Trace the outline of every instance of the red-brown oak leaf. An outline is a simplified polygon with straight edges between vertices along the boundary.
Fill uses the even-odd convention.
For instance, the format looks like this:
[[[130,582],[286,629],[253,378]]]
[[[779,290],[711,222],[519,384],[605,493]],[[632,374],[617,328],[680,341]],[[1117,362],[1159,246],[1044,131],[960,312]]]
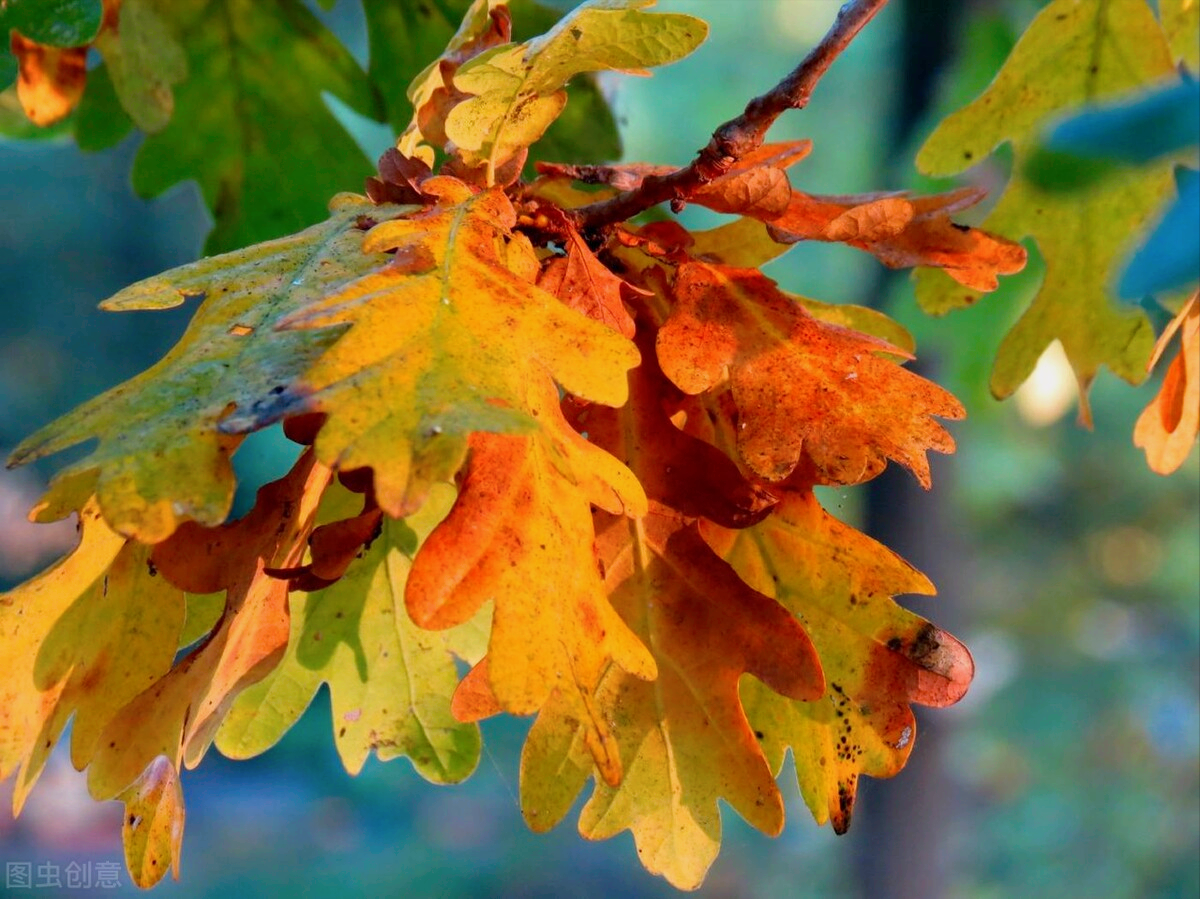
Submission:
[[[667,377],[688,395],[729,388],[736,408],[737,449],[743,462],[756,476],[775,483],[788,477],[804,457],[812,462],[818,484],[857,484],[878,474],[891,459],[910,469],[925,488],[931,483],[926,451],[952,452],[955,442],[933,417],[959,419],[966,413],[949,392],[901,367],[892,358],[909,354],[877,338],[818,320],[758,271],[688,261],[678,267],[673,288],[675,304],[657,337],[657,356]]]

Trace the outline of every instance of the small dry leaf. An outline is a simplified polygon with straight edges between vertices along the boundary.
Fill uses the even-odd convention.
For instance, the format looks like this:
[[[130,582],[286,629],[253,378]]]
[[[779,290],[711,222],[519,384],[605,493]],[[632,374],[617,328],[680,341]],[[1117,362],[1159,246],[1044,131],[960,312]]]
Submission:
[[[556,296],[569,307],[607,325],[624,336],[632,339],[635,332],[635,324],[622,298],[639,290],[615,274],[597,258],[580,235],[566,220],[562,213],[557,213],[567,246],[565,256],[556,256],[548,261],[537,282],[541,289]]]
[[[950,214],[976,204],[985,193],[975,188],[965,188],[945,194],[911,199],[904,195],[818,196],[793,191],[787,209],[779,217],[757,216],[767,221],[772,238],[784,243],[812,240],[842,242],[871,253],[889,268],[939,267],[958,282],[976,290],[989,291],[998,288],[998,275],[1019,272],[1025,265],[1027,252],[1018,244],[976,228],[951,222]]]
[[[1135,426],[1133,436],[1134,445],[1144,449],[1149,467],[1158,474],[1167,475],[1177,470],[1188,457],[1200,431],[1200,292],[1191,298],[1159,338],[1149,367],[1153,368],[1178,330],[1181,340],[1179,350],[1171,362],[1159,392],[1142,413]]]
[[[58,48],[36,43],[13,31],[11,35],[11,52],[17,60],[19,69],[17,84],[18,98],[27,117],[37,125],[46,127],[68,116],[81,99],[86,81],[86,47]]]

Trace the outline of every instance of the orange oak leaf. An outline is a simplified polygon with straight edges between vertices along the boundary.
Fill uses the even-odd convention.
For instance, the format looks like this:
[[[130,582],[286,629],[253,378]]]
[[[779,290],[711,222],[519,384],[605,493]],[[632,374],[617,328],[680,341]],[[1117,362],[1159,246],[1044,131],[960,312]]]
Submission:
[[[907,353],[879,339],[816,319],[758,271],[689,261],[678,268],[673,289],[675,304],[657,337],[657,356],[667,377],[689,395],[728,388],[736,411],[737,451],[750,471],[768,481],[783,481],[803,458],[810,461],[821,484],[853,484],[873,478],[891,459],[910,469],[925,488],[931,484],[926,451],[953,452],[954,440],[933,417],[959,419],[966,413],[950,393],[897,365],[890,357],[908,357]]]
[[[177,772],[183,764],[195,767],[207,749],[228,708],[241,690],[263,677],[282,657],[289,635],[286,582],[266,575],[263,568],[292,568],[302,560],[320,496],[332,477],[329,469],[315,462],[311,451],[306,451],[286,477],[259,490],[256,505],[244,519],[216,528],[204,528],[189,521],[155,549],[151,560],[160,574],[182,589],[195,594],[226,590],[225,609],[216,628],[199,647],[120,710],[104,730],[89,769],[89,789],[97,799],[115,798],[133,784],[159,756],[165,756]]]
[[[381,532],[383,514],[369,497],[362,512],[352,517],[326,523],[315,528],[309,540],[311,559],[306,565],[290,569],[267,568],[266,572],[269,576],[289,579],[288,589],[309,592],[326,587],[340,579],[355,558],[359,558]]]
[[[349,283],[279,323],[285,329],[352,325],[291,389],[281,393],[274,404],[259,411],[262,422],[301,412],[324,412],[327,417],[313,444],[319,459],[342,470],[371,468],[376,500],[386,514],[399,518],[419,508],[432,483],[450,480],[463,463],[470,433],[536,433],[542,426],[528,407],[529,385],[548,373],[567,391],[599,403],[622,403],[626,392],[624,373],[639,360],[633,344],[607,327],[565,307],[559,300],[528,282],[523,261],[512,272],[514,209],[501,190],[476,193],[456,179],[441,176],[422,182],[423,191],[438,198],[438,205],[375,226],[364,239],[363,252],[395,251],[394,263]],[[531,256],[526,238],[513,254],[517,261]]]
[[[858,196],[816,196],[793,190],[787,209],[779,216],[757,216],[767,221],[772,238],[783,243],[811,240],[843,242],[873,254],[889,268],[929,266],[941,268],[956,281],[977,290],[990,291],[998,287],[998,275],[1019,272],[1025,265],[1027,252],[1018,244],[976,228],[952,222],[949,215],[976,204],[984,197],[984,190],[965,188],[939,195],[913,198],[903,194],[873,194]]]
[[[1200,292],[1192,296],[1158,339],[1147,369],[1153,369],[1176,333],[1180,333],[1180,347],[1168,368],[1159,392],[1138,418],[1133,433],[1134,445],[1145,450],[1149,467],[1158,474],[1167,475],[1178,469],[1188,457],[1200,431]]]
[[[792,195],[792,189],[784,169],[802,159],[811,151],[812,143],[808,139],[781,143],[764,145],[743,157],[724,175],[707,184],[691,196],[690,200],[719,212],[772,219],[787,211]]]
[[[776,598],[800,620],[814,642],[829,689],[816,703],[794,702],[748,679],[742,683],[742,698],[750,721],[774,772],[779,773],[787,748],[793,753],[801,793],[819,825],[831,819],[836,832],[844,833],[849,826],[859,776],[890,777],[903,768],[914,743],[916,726],[910,705],[948,706],[962,698],[973,676],[974,662],[958,640],[892,601],[893,594],[934,593],[930,581],[889,550],[825,512],[810,490],[785,492],[770,517],[745,530],[728,530],[702,520],[701,534],[750,586]]]
[[[11,34],[10,49],[18,64],[17,95],[26,116],[37,125],[45,127],[68,116],[81,99],[86,81],[87,47],[59,48],[36,43],[13,30]]]
[[[605,779],[615,785],[621,778],[620,762],[612,730],[595,709],[593,696],[602,673],[613,663],[636,678],[653,679],[656,667],[648,651],[611,607],[595,560],[592,503],[615,513],[645,514],[645,500],[634,476],[614,458],[575,434],[562,418],[554,385],[543,377],[532,406],[547,426],[551,441],[523,435],[475,434],[455,505],[417,553],[406,589],[408,611],[417,625],[438,629],[452,627],[470,619],[487,599],[495,602],[486,677],[499,708],[521,715],[539,710],[553,692],[585,728],[587,743]]]

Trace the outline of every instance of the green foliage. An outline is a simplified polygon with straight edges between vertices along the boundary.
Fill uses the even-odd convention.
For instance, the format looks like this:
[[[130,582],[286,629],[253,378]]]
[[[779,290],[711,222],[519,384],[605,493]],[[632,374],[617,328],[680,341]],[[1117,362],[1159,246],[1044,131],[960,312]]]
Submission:
[[[1024,168],[1049,118],[1085,103],[1091,103],[1169,76],[1172,58],[1163,32],[1144,0],[1056,0],[1037,16],[985,94],[941,124],[918,154],[917,165],[927,174],[953,174],[982,161],[1001,141],[1012,141],[1015,157],[1014,172],[1000,202],[985,224],[1011,237],[1032,237],[1046,262],[1046,274],[1039,293],[1000,347],[991,378],[991,390],[1000,399],[1009,395],[1029,376],[1045,348],[1056,338],[1062,343],[1075,370],[1083,394],[1082,417],[1090,421],[1085,395],[1102,364],[1133,383],[1143,380],[1154,334],[1142,313],[1119,310],[1109,300],[1114,270],[1127,250],[1130,233],[1148,221],[1172,188],[1169,164],[1148,165],[1127,177],[1095,181],[1088,190],[1066,194],[1049,192],[1031,182]],[[936,271],[918,273],[917,297],[926,310],[939,314],[977,302],[979,294],[952,283]]]

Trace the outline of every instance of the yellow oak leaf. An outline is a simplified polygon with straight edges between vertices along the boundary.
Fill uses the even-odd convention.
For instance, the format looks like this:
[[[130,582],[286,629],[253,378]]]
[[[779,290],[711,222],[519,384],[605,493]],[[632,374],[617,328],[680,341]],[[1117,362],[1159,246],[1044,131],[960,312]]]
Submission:
[[[419,159],[430,166],[434,161],[434,150],[430,143],[440,145],[445,141],[444,125],[446,115],[464,95],[454,89],[452,79],[457,68],[473,57],[493,47],[508,43],[511,36],[511,19],[505,0],[474,0],[463,15],[459,27],[446,46],[440,57],[432,62],[415,77],[407,89],[407,98],[413,110],[413,119],[397,140],[397,148],[405,156]]]
[[[375,226],[364,241],[365,252],[396,251],[392,265],[353,281],[283,321],[283,328],[320,328],[353,325],[264,416],[269,419],[300,412],[324,412],[328,417],[313,444],[319,459],[342,470],[370,467],[378,505],[389,515],[402,518],[419,508],[432,483],[450,480],[464,460],[470,433],[533,433],[541,426],[528,407],[528,385],[548,372],[566,391],[596,402],[620,405],[626,398],[625,372],[639,361],[633,344],[600,323],[588,319],[509,270],[501,250],[516,219],[511,202],[497,189],[476,194],[460,182],[444,176],[422,182],[422,190],[439,198],[437,206]]]
[[[408,610],[422,627],[445,628],[467,621],[490,598],[495,603],[488,657],[488,682],[500,708],[515,714],[532,714],[555,692],[587,730],[587,743],[606,781],[615,784],[622,776],[613,731],[595,711],[593,697],[602,673],[613,663],[636,678],[653,679],[656,666],[646,649],[610,605],[594,556],[592,504],[617,514],[644,515],[647,505],[637,480],[619,461],[573,432],[559,414],[557,392],[546,378],[531,403],[550,439],[516,435],[475,434],[455,506],[432,533],[416,557],[407,590]]]
[[[1171,48],[1174,59],[1181,61],[1191,68],[1194,73],[1200,68],[1200,3],[1195,0],[1160,0],[1158,5],[1161,22]]]
[[[136,782],[116,797],[125,804],[122,834],[127,867],[135,884],[143,889],[155,886],[170,869],[175,880],[179,880],[179,862],[185,818],[185,810],[178,771],[168,758],[159,755],[146,769]]]
[[[549,32],[524,44],[498,46],[473,57],[453,73],[454,89],[472,96],[455,104],[445,117],[444,130],[447,139],[468,165],[487,165],[487,185],[496,183],[494,172],[519,151],[537,141],[567,103],[563,89],[574,76],[587,72],[613,70],[640,73],[647,67],[662,65],[686,56],[707,37],[707,27],[703,21],[680,13],[648,14],[640,11],[654,0],[599,0],[582,4],[562,18]]]
[[[96,609],[96,599],[106,592],[105,575],[127,542],[106,526],[94,501],[84,504],[80,513],[81,543],[71,554],[50,569],[8,593],[0,594],[0,668],[5,672],[0,682],[0,780],[18,773],[14,794],[14,809],[19,812],[65,722],[80,700],[87,701],[87,684],[75,676],[71,664],[50,679],[39,656],[41,648],[73,609]],[[77,650],[82,664],[80,674],[95,672],[101,685],[111,673],[113,647],[98,639],[95,646],[84,646]],[[124,686],[117,677],[111,679],[118,696]],[[125,618],[120,614],[113,616],[118,630]],[[117,600],[128,605],[131,598],[126,592]],[[103,694],[91,698],[106,707]],[[175,647],[164,647],[170,656]],[[150,647],[151,661],[156,651]]]

